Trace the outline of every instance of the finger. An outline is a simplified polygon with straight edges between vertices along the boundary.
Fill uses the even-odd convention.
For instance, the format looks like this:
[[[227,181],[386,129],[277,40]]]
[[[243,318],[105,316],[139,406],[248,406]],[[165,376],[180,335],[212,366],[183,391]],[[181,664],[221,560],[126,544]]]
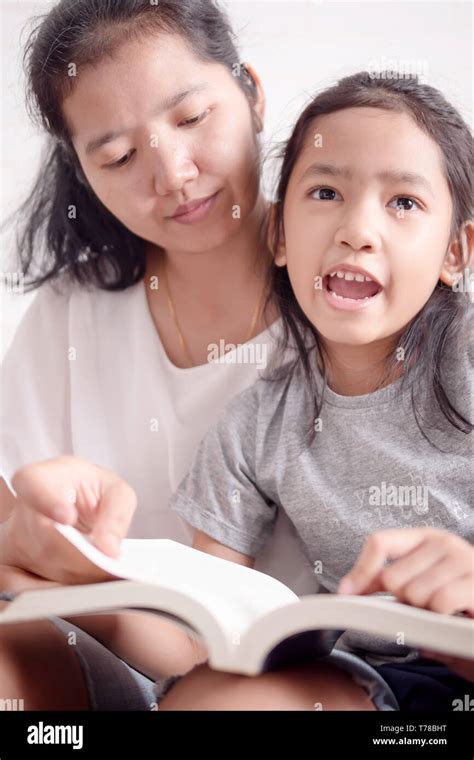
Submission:
[[[474,613],[474,587],[472,574],[467,574],[439,588],[433,593],[428,602],[429,609],[444,614],[454,614],[458,612],[466,611],[472,616]]]
[[[419,544],[412,550],[388,566],[384,566],[380,573],[380,579],[384,589],[398,596],[405,596],[405,590],[410,584],[415,583],[421,577],[425,577],[426,573],[438,563],[446,556],[446,548],[442,542],[427,538],[423,543]]]
[[[19,499],[37,512],[53,520],[66,524],[73,524],[77,518],[77,511],[71,498],[72,484],[65,477],[64,468],[58,465],[56,469],[44,467],[42,463],[27,466],[17,471],[12,478],[12,485]]]
[[[380,574],[387,560],[395,559],[411,551],[417,546],[427,539],[429,534],[426,528],[407,528],[403,529],[391,529],[373,533],[368,537],[358,558],[350,572],[342,579],[338,589],[338,593],[372,593],[371,588],[380,586]]]
[[[398,587],[394,593],[405,602],[415,606],[430,609],[430,601],[435,593],[445,587],[449,584],[455,586],[460,579],[465,575],[466,571],[465,564],[460,556],[445,555],[435,564],[427,568],[422,572],[409,580],[404,587]],[[390,585],[386,584],[389,591]]]
[[[126,535],[136,507],[136,495],[132,488],[123,481],[117,480],[108,487],[102,495],[96,512],[95,521],[90,537],[94,544],[105,553],[115,557],[119,554],[121,541]]]

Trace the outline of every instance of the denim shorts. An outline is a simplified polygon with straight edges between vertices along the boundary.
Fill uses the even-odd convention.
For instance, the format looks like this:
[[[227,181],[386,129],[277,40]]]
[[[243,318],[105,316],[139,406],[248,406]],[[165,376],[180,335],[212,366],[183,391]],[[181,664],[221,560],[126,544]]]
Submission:
[[[129,665],[82,629],[60,618],[54,617],[49,620],[68,638],[72,631],[75,635],[75,644],[73,648],[81,668],[87,692],[91,711],[148,711],[156,709],[157,703],[155,696],[155,685],[153,681]]]
[[[82,629],[58,617],[53,617],[49,620],[63,633],[66,639],[74,632],[75,637],[73,649],[79,663],[83,676],[88,698],[90,709],[94,711],[142,711],[155,710],[157,706],[154,693],[155,689],[154,682],[127,664]],[[0,600],[12,601],[16,595],[0,591]]]

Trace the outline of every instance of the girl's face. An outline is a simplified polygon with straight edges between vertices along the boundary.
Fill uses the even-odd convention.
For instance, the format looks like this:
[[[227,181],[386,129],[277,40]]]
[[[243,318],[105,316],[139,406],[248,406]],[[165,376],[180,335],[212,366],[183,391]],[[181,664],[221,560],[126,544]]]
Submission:
[[[290,280],[301,308],[326,341],[351,345],[364,345],[397,335],[425,305],[442,273],[449,242],[453,200],[442,167],[442,154],[436,143],[425,134],[407,114],[363,107],[342,110],[316,119],[290,178],[284,206],[284,235],[276,259],[278,265],[287,264]]]
[[[112,214],[137,235],[166,249],[190,252],[197,252],[218,246],[240,231],[255,205],[259,190],[259,153],[250,104],[231,73],[223,65],[200,62],[179,35],[161,35],[126,42],[112,58],[106,58],[95,67],[86,67],[79,72],[73,91],[63,102],[63,110],[74,146],[86,177],[97,196]],[[216,195],[205,216],[190,225],[173,218],[179,205]],[[263,125],[264,101],[260,87],[254,108],[256,116]]]

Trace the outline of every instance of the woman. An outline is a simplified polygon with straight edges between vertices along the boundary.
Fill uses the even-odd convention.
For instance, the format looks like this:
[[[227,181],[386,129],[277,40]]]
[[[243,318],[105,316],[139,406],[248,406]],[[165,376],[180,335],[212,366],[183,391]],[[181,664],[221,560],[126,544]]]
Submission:
[[[93,528],[99,547],[113,554],[133,517],[129,535],[190,541],[190,532],[167,508],[168,498],[188,469],[198,442],[228,400],[258,378],[258,364],[231,350],[223,362],[208,360],[220,343],[264,346],[269,360],[274,338],[268,327],[277,319],[274,306],[266,301],[267,277],[271,262],[264,236],[267,203],[259,188],[259,136],[263,128],[264,98],[260,82],[250,67],[240,66],[227,19],[211,0],[161,0],[158,6],[143,0],[125,0],[106,5],[99,0],[61,0],[33,32],[26,53],[30,100],[50,138],[50,150],[24,214],[27,222],[18,244],[24,273],[32,286],[43,286],[20,327],[2,368],[2,473],[8,483],[19,467],[50,457],[69,454],[67,479],[54,462],[36,466],[12,482],[19,500],[4,487],[0,514],[12,514],[0,527],[0,590],[12,591],[38,584],[89,581],[70,557],[59,554],[47,515],[61,519],[54,507],[67,508],[71,491],[83,523]],[[0,697],[22,696],[26,709],[149,709],[154,700],[151,679],[183,672],[190,666],[187,657],[171,657],[165,642],[176,630],[152,624],[148,615],[125,614],[80,618],[80,628],[64,620],[0,629]],[[313,588],[314,576],[300,572],[304,561],[288,523],[282,523],[260,568],[278,575],[300,592]],[[278,540],[285,543],[285,556],[293,550],[293,563],[279,564]],[[34,488],[45,472],[49,490]],[[192,654],[197,663],[206,656],[199,650]],[[187,206],[208,198],[194,211]]]

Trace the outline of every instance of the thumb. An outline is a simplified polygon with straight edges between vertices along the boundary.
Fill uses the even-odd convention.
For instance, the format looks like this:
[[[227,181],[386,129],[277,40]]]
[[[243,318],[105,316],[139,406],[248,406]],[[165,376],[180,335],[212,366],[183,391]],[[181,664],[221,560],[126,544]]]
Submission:
[[[127,534],[137,503],[136,495],[134,491],[124,480],[117,479],[107,487],[101,496],[94,516],[94,520],[89,538],[100,550],[109,555],[115,557],[119,554],[121,541]]]

